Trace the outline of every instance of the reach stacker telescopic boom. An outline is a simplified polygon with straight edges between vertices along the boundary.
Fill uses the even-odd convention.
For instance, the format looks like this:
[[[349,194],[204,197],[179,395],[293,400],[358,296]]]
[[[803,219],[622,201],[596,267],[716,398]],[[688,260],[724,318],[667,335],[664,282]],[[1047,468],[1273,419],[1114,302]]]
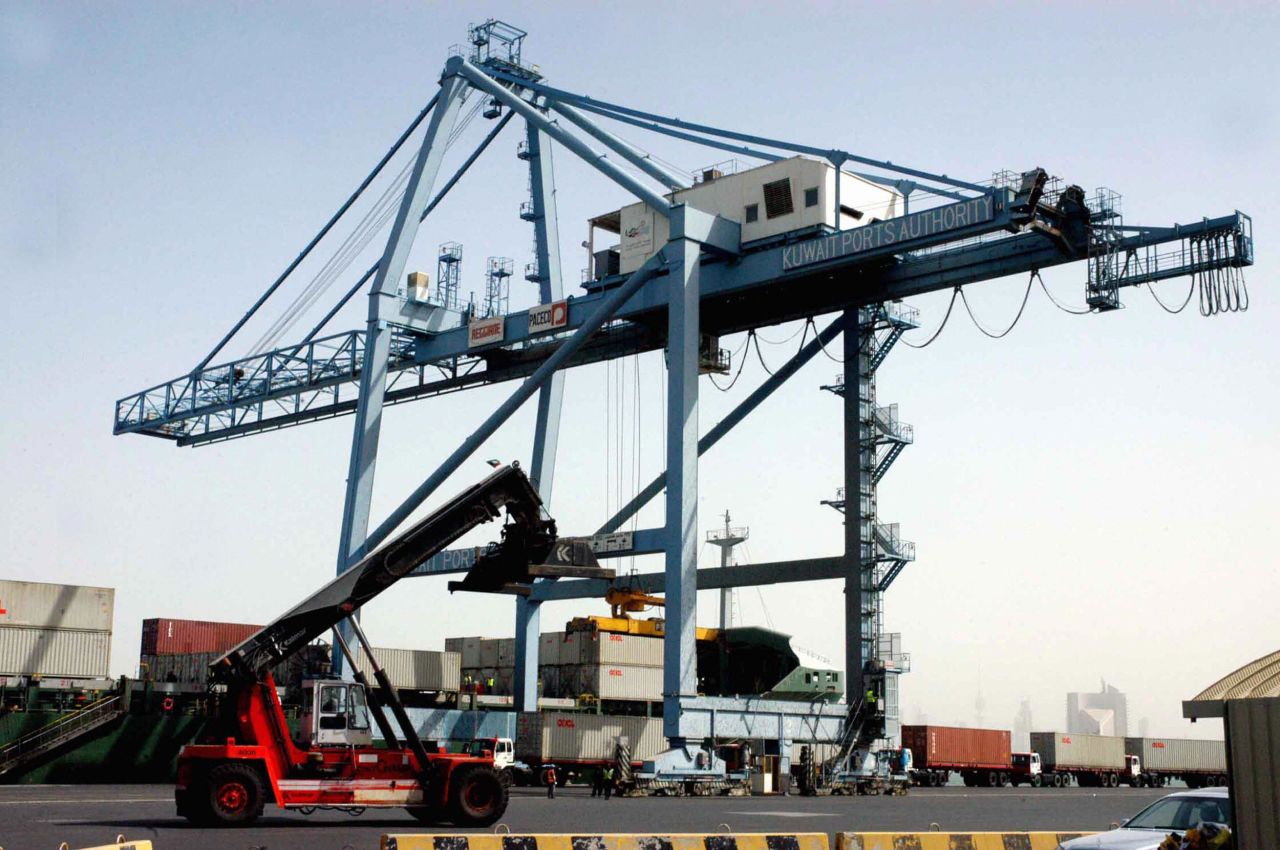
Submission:
[[[175,798],[179,815],[204,825],[244,825],[257,819],[267,802],[308,813],[318,808],[404,808],[421,821],[467,827],[491,825],[506,812],[507,791],[490,754],[446,754],[421,740],[352,615],[428,558],[479,525],[507,513],[501,541],[483,551],[463,588],[525,593],[535,574],[546,577],[562,567],[577,576],[589,571],[611,579],[611,571],[597,569],[586,546],[557,542],[555,521],[543,515],[541,499],[518,465],[498,470],[375,551],[211,665],[209,678],[216,691],[225,687],[217,730],[203,742],[183,747],[179,755]],[[299,741],[291,737],[270,669],[346,619],[368,655],[379,688],[375,691],[358,671],[354,683],[332,678],[307,682],[307,707]],[[334,634],[353,672],[356,668],[352,649],[336,630]],[[369,715],[380,729],[387,747],[374,747]],[[389,709],[403,733],[399,739],[382,709]]]

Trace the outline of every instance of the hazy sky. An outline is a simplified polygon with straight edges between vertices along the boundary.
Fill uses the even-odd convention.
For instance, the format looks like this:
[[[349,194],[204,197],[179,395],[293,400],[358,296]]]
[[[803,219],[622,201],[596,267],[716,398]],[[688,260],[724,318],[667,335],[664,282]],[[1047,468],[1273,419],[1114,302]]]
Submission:
[[[113,673],[133,673],[142,618],[164,616],[266,622],[332,575],[352,421],[345,418],[194,450],[139,436],[111,437],[112,402],[189,370],[304,244],[433,93],[449,45],[465,40],[466,24],[492,14],[530,30],[524,53],[557,86],[680,117],[858,152],[972,179],[1040,166],[1072,183],[1121,191],[1126,222],[1163,225],[1242,210],[1253,215],[1258,239],[1249,313],[1208,319],[1164,313],[1144,289],[1125,293],[1126,310],[1101,316],[1068,316],[1034,290],[1021,325],[1000,342],[984,338],[961,311],[931,348],[895,351],[879,373],[880,403],[896,402],[917,436],[881,487],[881,521],[898,522],[920,554],[887,595],[886,627],[901,632],[915,670],[903,680],[905,719],[972,723],[981,691],[988,725],[1010,726],[1020,699],[1030,698],[1037,729],[1062,726],[1066,691],[1094,689],[1102,676],[1130,694],[1130,716],[1160,734],[1218,735],[1218,728],[1180,720],[1180,700],[1280,643],[1273,492],[1279,477],[1275,276],[1280,9],[1273,4],[575,4],[543,7],[497,2],[463,12],[463,4],[0,4],[0,275],[6,294],[0,352],[9,411],[0,421],[5,577],[117,587]],[[818,390],[843,368],[821,355],[702,462],[700,511],[704,530],[727,508],[752,531],[747,554],[755,561],[834,555],[841,545],[840,516],[820,503],[840,484],[839,400]],[[553,510],[565,532],[588,533],[662,465],[662,357],[570,373]],[[486,255],[530,259],[531,227],[516,217],[527,184],[512,127],[422,230],[409,266],[433,272],[439,242],[464,242],[463,290],[479,289]],[[373,515],[384,517],[512,388],[503,386],[392,408],[386,416]],[[510,599],[448,595],[442,580],[416,580],[368,609],[365,626],[375,644],[440,648],[446,635],[512,633]],[[843,663],[839,583],[742,590],[741,617],[797,634],[801,643]],[[577,285],[587,218],[628,202],[624,192],[557,149],[561,234],[568,285]],[[440,499],[485,473],[484,458],[527,459],[533,414],[525,409],[441,490]],[[988,327],[1003,327],[1018,308],[1025,277],[972,287],[969,302]],[[754,360],[727,394],[702,381],[704,432],[765,376]],[[646,147],[690,170],[724,156],[634,134]],[[1086,269],[1077,264],[1044,274],[1060,301],[1081,305]],[[762,331],[771,368],[795,351],[797,324]],[[547,606],[544,628],[605,608],[602,601]],[[925,338],[941,319],[947,295],[918,299]],[[455,163],[489,127],[478,119],[451,153]],[[535,303],[533,286],[516,277],[512,309]],[[268,321],[252,325],[228,353],[245,354]],[[363,327],[362,297],[333,326]],[[1187,282],[1162,284],[1165,302],[1181,302]],[[642,527],[661,522],[661,499],[640,517]],[[352,267],[368,268],[383,239]]]

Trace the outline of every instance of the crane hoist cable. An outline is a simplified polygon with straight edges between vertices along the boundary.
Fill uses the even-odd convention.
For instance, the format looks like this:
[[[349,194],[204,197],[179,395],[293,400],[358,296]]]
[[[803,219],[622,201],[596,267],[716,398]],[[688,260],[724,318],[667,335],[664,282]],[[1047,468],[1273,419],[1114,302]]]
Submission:
[[[195,371],[204,368],[239,331],[266,301],[270,298],[363,193],[426,117],[432,112],[438,100],[438,95],[431,99],[398,138],[362,182],[304,248],[231,329],[197,365]]]
[[[253,347],[252,354],[259,354],[275,346],[278,342],[349,267],[354,260],[395,215],[407,184],[414,160],[409,160],[396,177],[321,269],[295,298]],[[480,112],[486,101],[478,97],[467,113],[458,121],[446,140],[445,151],[451,148]]]
[[[989,338],[996,339],[1002,338],[1012,331],[1022,316],[1029,299],[1030,292],[1036,276],[1034,272],[1029,279],[1020,307],[1012,322],[1004,331],[997,333],[990,332],[979,322],[968,303],[966,295],[962,288],[959,291],[966,310],[977,329]]]

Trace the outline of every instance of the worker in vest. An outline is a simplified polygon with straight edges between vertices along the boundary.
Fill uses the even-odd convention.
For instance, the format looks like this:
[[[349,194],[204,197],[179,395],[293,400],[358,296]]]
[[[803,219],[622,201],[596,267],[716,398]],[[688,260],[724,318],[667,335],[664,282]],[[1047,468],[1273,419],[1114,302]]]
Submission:
[[[554,799],[557,781],[556,770],[554,765],[550,765],[545,772],[544,776],[547,786],[547,799]]]
[[[611,765],[604,768],[603,772],[604,782],[604,796],[606,800],[610,799],[612,794],[614,782],[614,767]]]

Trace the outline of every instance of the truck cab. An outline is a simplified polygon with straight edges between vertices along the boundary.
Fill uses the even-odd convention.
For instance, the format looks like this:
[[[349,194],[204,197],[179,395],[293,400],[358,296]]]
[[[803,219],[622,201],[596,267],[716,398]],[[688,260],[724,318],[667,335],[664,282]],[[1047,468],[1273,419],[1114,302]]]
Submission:
[[[473,757],[480,758],[492,757],[493,765],[495,769],[505,774],[515,765],[514,750],[514,741],[509,738],[484,738],[472,740],[467,748],[467,753]]]
[[[372,747],[373,740],[366,694],[363,685],[338,679],[317,679],[303,681],[303,704],[305,708],[299,734],[301,747]]]
[[[1010,782],[1016,787],[1024,782],[1034,787],[1039,787],[1043,782],[1043,768],[1040,753],[1033,752],[1013,752],[1011,756]]]
[[[1124,774],[1129,784],[1135,787],[1140,787],[1142,780],[1142,769],[1140,757],[1136,755],[1126,755]]]

